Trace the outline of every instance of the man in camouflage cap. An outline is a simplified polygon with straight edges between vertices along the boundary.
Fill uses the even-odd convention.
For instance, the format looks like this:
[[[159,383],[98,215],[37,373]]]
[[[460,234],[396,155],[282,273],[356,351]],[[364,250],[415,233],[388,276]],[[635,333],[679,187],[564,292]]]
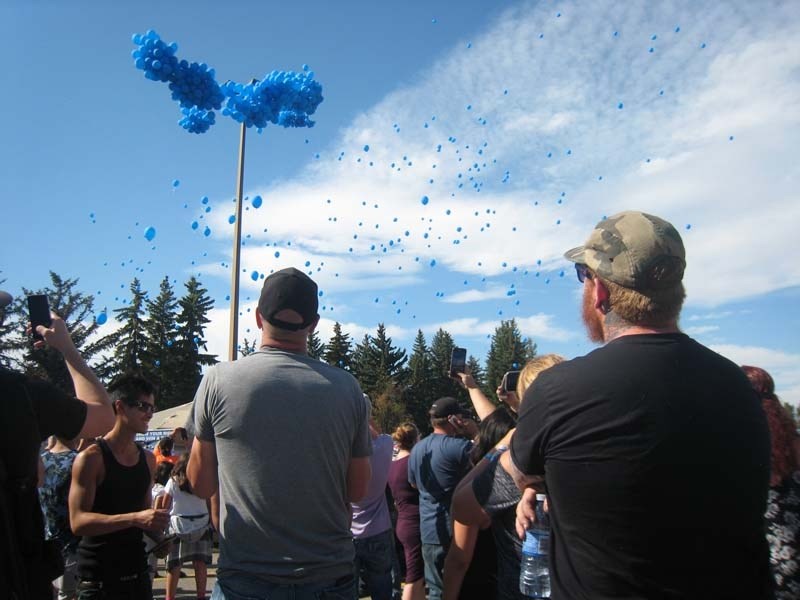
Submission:
[[[541,374],[525,394],[510,451],[500,461],[524,492],[516,516],[520,536],[535,518],[535,488],[547,491],[552,525],[550,567],[553,598],[769,598],[769,564],[763,524],[770,465],[770,446],[764,415],[740,368],[679,331],[678,320],[685,294],[682,280],[686,265],[684,246],[676,229],[664,219],[640,212],[626,211],[599,222],[584,245],[568,251],[564,257],[573,262],[583,289],[583,318],[591,340],[606,344],[587,355],[559,364]]]

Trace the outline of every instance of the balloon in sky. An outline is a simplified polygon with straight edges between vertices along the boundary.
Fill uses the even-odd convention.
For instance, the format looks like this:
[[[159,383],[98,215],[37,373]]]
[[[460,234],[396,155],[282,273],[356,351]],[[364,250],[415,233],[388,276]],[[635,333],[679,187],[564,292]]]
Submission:
[[[152,241],[155,238],[156,234],[156,229],[151,226],[146,228],[144,232],[144,236],[148,241]]]
[[[229,81],[221,87],[217,82],[214,69],[205,64],[180,60],[176,57],[177,44],[166,44],[155,31],[150,30],[143,34],[133,34],[132,41],[139,47],[133,51],[135,67],[143,71],[147,79],[168,83],[174,100],[180,104],[184,116],[178,123],[190,133],[205,133],[215,122],[215,112],[225,103],[223,114],[249,127],[264,128],[268,122],[286,127],[311,127],[315,124],[310,118],[323,99],[321,85],[313,79],[315,75],[304,66],[304,71],[300,73],[289,71],[273,71],[260,80],[245,84]]]
[[[252,200],[252,206],[257,209],[261,207],[263,201],[261,196],[260,195],[256,195]]]
[[[107,314],[104,309],[104,311],[100,313],[96,316],[96,322],[98,325],[102,325],[106,323],[107,321]]]

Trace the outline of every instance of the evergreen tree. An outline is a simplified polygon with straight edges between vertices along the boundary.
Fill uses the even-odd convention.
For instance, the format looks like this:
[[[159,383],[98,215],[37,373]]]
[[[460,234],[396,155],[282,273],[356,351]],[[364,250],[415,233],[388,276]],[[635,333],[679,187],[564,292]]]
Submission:
[[[142,371],[142,361],[145,351],[146,336],[143,317],[146,301],[146,293],[141,288],[141,284],[137,277],[130,284],[131,299],[129,304],[113,311],[116,315],[116,320],[122,324],[120,329],[104,337],[99,341],[114,348],[113,355],[108,362],[96,371],[101,378],[110,379],[122,373],[133,371],[138,372]]]
[[[328,364],[342,368],[349,371],[352,369],[352,356],[351,343],[349,335],[342,332],[340,323],[335,322],[333,328],[333,335],[325,346],[323,358]]]
[[[0,367],[11,368],[20,365],[20,356],[16,345],[17,330],[22,324],[23,320],[20,314],[20,303],[18,300],[13,302],[3,309],[0,309]],[[4,278],[0,283],[1,287],[5,282]]]
[[[364,391],[372,397],[384,393],[391,385],[400,386],[405,385],[406,375],[405,364],[407,360],[406,351],[393,345],[392,340],[387,334],[384,324],[380,323],[374,337],[366,334],[362,343],[357,346],[354,355],[354,371]]]
[[[239,347],[239,351],[242,357],[244,357],[254,353],[256,349],[257,338],[254,338],[250,343],[246,337],[245,337]]]
[[[515,320],[502,321],[496,329],[492,339],[486,363],[486,386],[491,393],[491,397],[496,397],[495,390],[499,385],[505,372],[511,370],[519,370],[523,368],[526,362],[536,355],[536,345],[528,338],[523,339]]]
[[[309,357],[317,359],[321,359],[323,355],[325,348],[320,339],[318,332],[315,329],[307,339],[307,352]]]
[[[402,394],[397,386],[393,384],[389,384],[382,392],[375,397],[371,397],[372,403],[372,416],[380,431],[391,434],[397,426],[408,418],[406,407],[403,402]]]
[[[440,397],[451,396],[469,405],[468,394],[461,383],[457,380],[449,377],[449,373],[452,350],[456,345],[450,333],[440,328],[433,337],[431,343],[431,355],[433,374],[429,387],[430,399],[428,406]]]
[[[196,278],[193,276],[185,283],[186,293],[179,301],[180,310],[177,319],[178,326],[175,380],[173,401],[178,405],[192,401],[201,377],[201,365],[212,365],[218,362],[215,355],[200,352],[207,349],[204,337],[205,326],[211,321],[206,315],[213,307],[214,301]]]
[[[485,392],[487,392],[485,382],[485,373],[478,359],[472,355],[469,355],[467,362],[467,367],[468,371],[472,376],[479,388]]]
[[[6,345],[10,352],[22,357],[22,369],[31,376],[47,379],[67,393],[74,394],[74,387],[62,355],[57,350],[47,347],[37,350],[32,348],[30,337],[25,333],[28,317],[26,296],[33,294],[42,294],[47,295],[50,309],[63,319],[75,346],[88,362],[108,348],[110,344],[101,340],[90,344],[88,340],[97,332],[98,326],[94,319],[94,297],[76,290],[79,279],[62,278],[52,270],[50,273],[51,285],[43,289],[35,291],[23,288],[23,294],[15,300],[11,313],[11,321],[5,326],[10,335]]]
[[[175,396],[175,381],[174,376],[177,363],[177,356],[178,348],[175,343],[177,332],[176,316],[178,303],[168,277],[161,281],[159,294],[155,300],[145,300],[148,314],[144,321],[145,339],[144,350],[142,354],[143,372],[160,387],[157,400],[160,409],[182,404]]]
[[[403,390],[403,402],[409,415],[421,431],[428,432],[430,428],[428,411],[435,398],[431,397],[430,388],[431,381],[434,377],[433,365],[431,352],[427,345],[423,332],[419,329],[412,348],[412,353],[408,362],[408,384]]]

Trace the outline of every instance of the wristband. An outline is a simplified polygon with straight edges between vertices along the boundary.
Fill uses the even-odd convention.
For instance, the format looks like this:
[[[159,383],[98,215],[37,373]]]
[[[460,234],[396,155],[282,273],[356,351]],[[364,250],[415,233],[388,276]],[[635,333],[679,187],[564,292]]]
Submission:
[[[487,453],[484,457],[484,459],[490,462],[496,462],[503,453],[508,450],[508,446],[500,445],[491,451]]]

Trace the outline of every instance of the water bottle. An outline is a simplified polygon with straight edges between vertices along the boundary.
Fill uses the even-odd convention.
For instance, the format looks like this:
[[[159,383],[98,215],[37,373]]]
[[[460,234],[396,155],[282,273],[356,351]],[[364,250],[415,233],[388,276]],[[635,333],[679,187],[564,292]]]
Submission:
[[[549,517],[544,510],[544,503],[546,496],[542,494],[536,494],[536,522],[527,530],[522,549],[522,556],[520,574],[520,592],[526,597],[541,599],[550,598],[550,584],[549,561],[548,555],[550,534]]]

